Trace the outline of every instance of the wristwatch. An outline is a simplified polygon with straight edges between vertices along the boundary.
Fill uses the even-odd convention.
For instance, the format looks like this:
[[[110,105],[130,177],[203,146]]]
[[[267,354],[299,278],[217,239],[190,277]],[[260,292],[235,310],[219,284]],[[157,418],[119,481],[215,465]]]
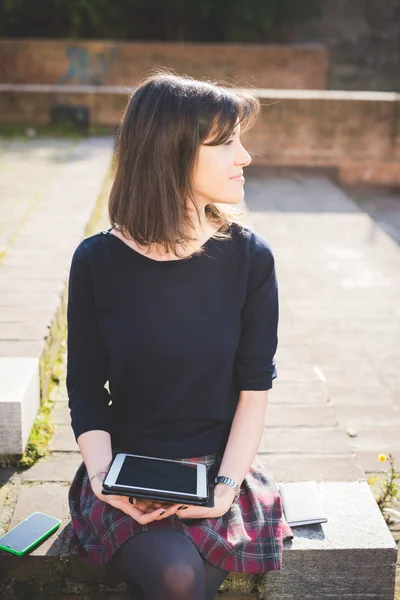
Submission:
[[[218,484],[218,483],[227,485],[235,489],[235,494],[234,501],[236,501],[239,496],[240,492],[240,487],[233,479],[223,476],[217,476],[215,479],[215,483]]]

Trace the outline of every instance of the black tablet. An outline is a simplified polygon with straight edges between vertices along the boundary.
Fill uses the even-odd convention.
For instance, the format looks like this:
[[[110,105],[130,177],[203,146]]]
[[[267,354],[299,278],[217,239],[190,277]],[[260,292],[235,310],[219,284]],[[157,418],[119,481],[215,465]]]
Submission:
[[[117,453],[103,482],[103,487],[106,492],[110,493],[157,499],[173,502],[182,502],[198,504],[208,502],[208,487],[207,466],[199,463],[184,463],[180,461],[131,454]]]

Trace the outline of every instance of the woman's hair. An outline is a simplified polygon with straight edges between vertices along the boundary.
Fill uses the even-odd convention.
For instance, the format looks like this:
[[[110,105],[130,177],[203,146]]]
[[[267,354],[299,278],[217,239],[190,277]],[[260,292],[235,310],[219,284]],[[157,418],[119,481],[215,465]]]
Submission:
[[[200,81],[188,76],[179,76],[170,69],[157,69],[151,71],[130,97],[122,118],[117,137],[114,178],[111,189],[108,208],[111,225],[116,226],[128,237],[132,238],[141,245],[163,244],[166,252],[172,251],[178,257],[177,244],[190,244],[194,239],[187,233],[195,226],[190,215],[194,210],[200,220],[200,212],[195,203],[192,184],[194,171],[200,147],[206,139],[210,138],[206,145],[215,146],[223,143],[229,139],[237,123],[241,123],[242,132],[250,128],[258,117],[260,109],[259,101],[248,92],[225,89],[210,81]],[[214,203],[205,206],[205,214],[210,224],[218,229],[215,237],[229,237],[227,230],[231,222],[240,222],[241,211],[217,207]],[[187,209],[190,201],[194,208]]]

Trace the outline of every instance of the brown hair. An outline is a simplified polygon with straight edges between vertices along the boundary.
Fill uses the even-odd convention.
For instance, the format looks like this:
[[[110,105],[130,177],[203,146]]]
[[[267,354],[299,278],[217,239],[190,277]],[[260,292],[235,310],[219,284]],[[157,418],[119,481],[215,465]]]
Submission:
[[[200,214],[192,190],[192,178],[200,146],[206,139],[211,138],[206,145],[220,145],[229,139],[237,123],[241,123],[241,132],[250,128],[258,117],[260,109],[259,101],[248,92],[224,89],[217,84],[207,80],[201,81],[188,76],[179,76],[170,69],[157,69],[151,71],[130,97],[122,118],[117,137],[114,178],[110,194],[108,208],[110,222],[113,227],[117,226],[128,238],[133,238],[139,245],[163,244],[166,252],[172,251],[179,258],[176,245],[189,243],[195,240],[187,234],[193,227],[186,202],[191,201],[200,220]],[[205,214],[210,224],[219,230],[213,237],[229,237],[227,230],[231,222],[239,222],[241,213],[210,204],[205,207]]]

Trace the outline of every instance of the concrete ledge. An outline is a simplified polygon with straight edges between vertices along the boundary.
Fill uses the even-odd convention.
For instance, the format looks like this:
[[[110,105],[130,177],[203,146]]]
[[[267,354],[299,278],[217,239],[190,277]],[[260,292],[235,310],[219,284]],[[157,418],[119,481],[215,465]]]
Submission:
[[[33,423],[40,405],[39,366],[39,359],[27,357],[0,357],[0,387],[1,391],[0,414],[0,452],[7,454],[22,454],[26,446]]]
[[[247,91],[253,94],[258,98],[321,100],[372,101],[386,101],[391,102],[400,100],[400,94],[396,92],[358,91],[336,90],[259,88],[232,87],[227,89],[231,91]],[[45,93],[52,93],[56,92],[84,94],[88,93],[95,94],[114,94],[127,96],[135,91],[138,86],[114,85],[59,84],[41,83],[0,83],[0,92]]]
[[[326,524],[292,528],[295,538],[284,545],[283,570],[272,571],[265,575],[230,574],[220,592],[224,599],[254,598],[269,600],[336,600],[393,600],[394,594],[397,547],[367,483],[357,482],[325,482],[323,502],[328,519]],[[108,564],[103,567],[90,567],[74,556],[69,555],[66,540],[67,529],[64,527],[58,536],[54,536],[29,556],[21,557],[0,553],[0,596],[12,600],[37,600],[47,598],[52,600],[101,598],[126,600],[130,597],[125,584],[120,582]],[[37,486],[37,498],[42,497],[42,506],[46,501],[42,486]],[[23,502],[27,515],[32,509],[32,502],[28,509]],[[141,595],[131,596],[139,600]]]

